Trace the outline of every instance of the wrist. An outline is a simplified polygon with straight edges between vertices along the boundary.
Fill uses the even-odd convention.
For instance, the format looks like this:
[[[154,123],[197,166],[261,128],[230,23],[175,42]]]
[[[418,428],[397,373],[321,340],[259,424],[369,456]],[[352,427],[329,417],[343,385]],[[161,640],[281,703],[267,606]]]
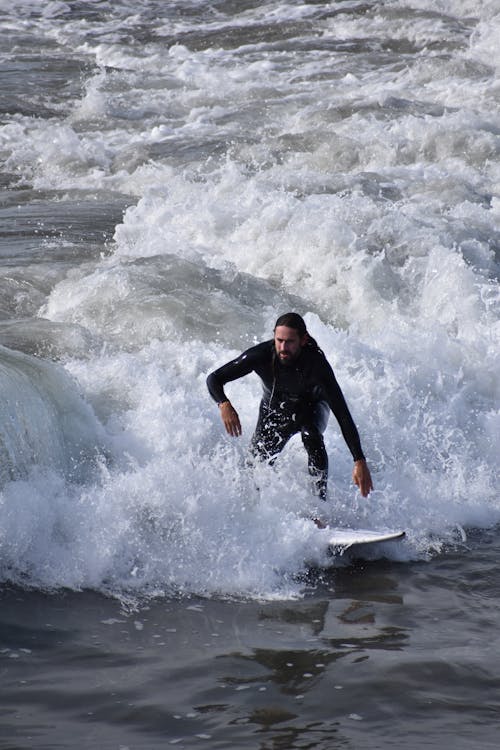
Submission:
[[[218,403],[218,407],[220,408],[231,403],[230,402],[227,398],[226,400],[219,402]]]

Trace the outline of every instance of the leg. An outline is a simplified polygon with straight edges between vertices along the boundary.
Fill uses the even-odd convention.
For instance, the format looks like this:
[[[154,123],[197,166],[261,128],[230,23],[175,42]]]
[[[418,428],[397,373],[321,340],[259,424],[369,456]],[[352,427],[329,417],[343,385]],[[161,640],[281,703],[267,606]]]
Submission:
[[[262,401],[259,408],[259,415],[256,427],[250,443],[250,452],[252,456],[257,457],[272,464],[291,437],[299,428],[293,419],[292,415],[282,412],[271,410],[266,402]]]
[[[326,402],[322,401],[314,404],[311,411],[301,429],[301,435],[303,443],[308,455],[308,466],[310,475],[313,477],[315,491],[321,499],[326,500],[328,473],[328,457],[324,443],[323,434],[327,424],[329,415],[329,408]]]

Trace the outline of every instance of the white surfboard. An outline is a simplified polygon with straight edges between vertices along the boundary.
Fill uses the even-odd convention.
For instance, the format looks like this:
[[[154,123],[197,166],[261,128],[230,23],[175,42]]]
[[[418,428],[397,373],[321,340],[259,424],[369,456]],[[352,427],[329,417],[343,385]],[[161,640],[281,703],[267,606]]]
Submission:
[[[400,530],[396,531],[379,531],[359,529],[329,529],[328,547],[334,554],[341,555],[349,549],[355,546],[369,545],[384,542],[399,540],[405,537],[405,531]]]

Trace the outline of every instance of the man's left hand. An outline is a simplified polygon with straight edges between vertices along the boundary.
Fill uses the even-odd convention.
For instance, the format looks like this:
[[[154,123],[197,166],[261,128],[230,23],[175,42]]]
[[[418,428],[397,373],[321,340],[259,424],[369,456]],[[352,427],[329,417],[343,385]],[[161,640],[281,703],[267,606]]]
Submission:
[[[366,460],[362,459],[355,462],[352,475],[353,481],[359,488],[360,492],[363,497],[367,497],[373,488],[371,476]]]

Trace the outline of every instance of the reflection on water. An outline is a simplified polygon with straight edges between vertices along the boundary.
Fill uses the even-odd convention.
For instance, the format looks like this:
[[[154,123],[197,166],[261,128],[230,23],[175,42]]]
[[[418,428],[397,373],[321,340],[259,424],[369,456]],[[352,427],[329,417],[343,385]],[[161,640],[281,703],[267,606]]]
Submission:
[[[88,593],[53,597],[18,590],[3,591],[0,630],[4,685],[8,688],[11,728],[21,740],[30,727],[23,729],[17,721],[28,706],[37,723],[55,738],[58,730],[49,727],[56,717],[59,728],[70,720],[97,725],[107,736],[115,738],[116,725],[151,735],[153,748],[161,738],[188,743],[188,737],[210,736],[214,742],[222,728],[241,747],[251,735],[262,748],[294,748],[313,741],[315,747],[346,746],[338,720],[356,711],[342,694],[349,687],[349,672],[378,652],[404,649],[407,636],[403,628],[387,626],[389,611],[402,605],[402,596],[384,600],[384,588],[397,589],[396,580],[374,574],[371,581],[380,587],[365,599],[345,590],[339,599],[327,590],[308,600],[269,603],[190,600],[159,602],[137,612],[126,613],[117,602]],[[325,692],[330,695],[328,717],[325,713]]]
[[[388,723],[395,738],[416,750],[430,733],[451,732],[448,722],[455,722],[457,707],[472,721],[480,719],[486,748],[498,703],[490,687],[497,689],[496,616],[483,596],[483,607],[469,608],[473,584],[461,557],[450,556],[424,564],[361,563],[325,573],[321,584],[302,600],[267,602],[202,599],[161,600],[130,612],[117,602],[89,592],[52,596],[12,589],[0,593],[0,650],[5,728],[19,748],[33,748],[33,737],[44,737],[44,746],[64,746],[70,731],[75,740],[72,747],[87,749],[89,736],[99,736],[100,747],[164,748],[166,743],[189,749],[204,739],[210,748],[235,747],[275,750],[385,747]],[[477,549],[471,564],[481,570],[492,561],[487,550]],[[465,732],[456,747],[465,748],[470,739]]]

